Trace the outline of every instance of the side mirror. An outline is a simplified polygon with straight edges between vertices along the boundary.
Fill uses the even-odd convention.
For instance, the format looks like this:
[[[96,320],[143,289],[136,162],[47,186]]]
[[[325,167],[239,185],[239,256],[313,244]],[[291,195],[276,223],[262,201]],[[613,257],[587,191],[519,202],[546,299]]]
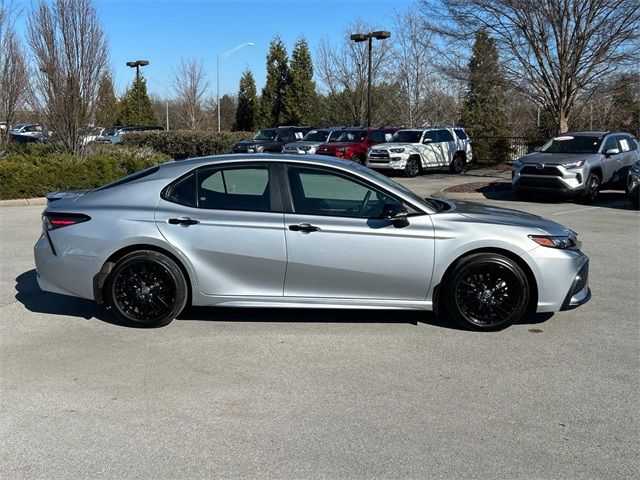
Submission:
[[[428,144],[433,142],[434,141],[430,138],[425,138],[427,139],[424,139],[422,143],[424,144]]]
[[[407,218],[408,214],[407,210],[403,205],[396,203],[388,203],[383,206],[381,216],[382,219],[392,221],[394,227],[399,228],[409,225],[409,222]]]
[[[617,148],[613,148],[605,151],[605,156],[608,157],[614,155],[616,155],[620,153],[620,150]]]

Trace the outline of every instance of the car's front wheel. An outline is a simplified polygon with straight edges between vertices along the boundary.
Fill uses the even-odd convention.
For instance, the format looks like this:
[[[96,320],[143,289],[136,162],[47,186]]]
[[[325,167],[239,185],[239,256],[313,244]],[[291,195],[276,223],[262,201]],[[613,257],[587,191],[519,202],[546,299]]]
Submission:
[[[588,204],[594,203],[598,196],[600,188],[600,179],[598,175],[594,173],[590,173],[588,177],[585,189],[582,195],[578,199],[581,203]]]
[[[526,276],[521,267],[508,257],[493,253],[480,253],[470,255],[458,261],[445,285],[445,303],[449,312],[461,327],[474,330],[497,330],[505,328],[520,320],[526,311],[530,297],[530,287]]]
[[[411,156],[406,163],[404,172],[405,176],[410,178],[415,177],[420,173],[420,161],[419,157],[415,156]]]
[[[117,316],[128,324],[143,327],[159,327],[169,324],[185,307],[187,300],[187,285],[184,274],[174,261],[165,255],[154,251],[144,250],[130,253],[119,260],[110,273],[106,286],[109,306]]]

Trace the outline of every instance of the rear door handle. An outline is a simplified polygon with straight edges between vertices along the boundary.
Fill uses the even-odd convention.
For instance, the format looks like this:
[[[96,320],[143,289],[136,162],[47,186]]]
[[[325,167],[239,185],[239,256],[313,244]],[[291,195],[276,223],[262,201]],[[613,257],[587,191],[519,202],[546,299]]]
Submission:
[[[312,224],[306,223],[300,223],[302,224],[295,225],[291,225],[287,228],[292,231],[311,232],[319,231],[320,229],[319,227],[311,225]]]
[[[174,225],[183,225],[187,226],[201,223],[197,220],[191,219],[187,217],[181,217],[177,218],[172,218],[168,219],[168,223]]]

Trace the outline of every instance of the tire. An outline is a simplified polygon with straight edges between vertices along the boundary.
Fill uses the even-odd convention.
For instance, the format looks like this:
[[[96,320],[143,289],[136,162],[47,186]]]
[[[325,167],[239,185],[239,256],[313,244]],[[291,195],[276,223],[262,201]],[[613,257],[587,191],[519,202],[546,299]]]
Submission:
[[[594,173],[590,173],[587,180],[586,185],[585,191],[577,199],[580,203],[585,204],[591,204],[595,202],[598,196],[600,187],[600,177]]]
[[[146,250],[142,250],[128,254],[118,261],[112,270],[106,283],[105,299],[117,317],[129,325],[139,327],[152,328],[168,325],[185,307],[188,296],[186,279],[182,271],[172,259],[158,252]]]
[[[457,154],[456,154],[453,159],[450,165],[450,172],[454,174],[460,174],[464,172],[464,169],[466,165],[466,161],[465,160],[461,155]]]
[[[488,253],[479,253],[462,258],[455,265],[450,276],[445,283],[445,306],[456,322],[465,329],[483,331],[501,330],[520,320],[525,313],[530,299],[530,287],[525,273],[513,260],[500,254]]]
[[[360,155],[354,155],[351,159],[351,161],[357,164],[363,165],[365,164],[364,157],[363,157]]]
[[[405,178],[406,177],[412,178],[417,176],[420,172],[420,162],[418,157],[412,156],[407,160],[404,171]]]

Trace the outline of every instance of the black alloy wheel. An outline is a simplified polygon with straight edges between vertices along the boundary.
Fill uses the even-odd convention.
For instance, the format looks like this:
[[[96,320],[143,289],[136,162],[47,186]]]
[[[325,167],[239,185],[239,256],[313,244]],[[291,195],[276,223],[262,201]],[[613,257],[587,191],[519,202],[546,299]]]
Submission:
[[[469,255],[460,260],[455,267],[447,284],[445,300],[449,312],[459,324],[465,328],[475,330],[499,330],[515,323],[523,316],[529,303],[530,289],[526,276],[520,267],[512,260],[502,255],[490,253]]]
[[[461,155],[455,155],[450,166],[450,171],[455,174],[459,174],[463,173],[465,166],[466,163],[464,159]]]
[[[585,190],[582,195],[579,199],[581,203],[590,204],[595,202],[598,196],[600,188],[600,179],[598,175],[594,173],[590,173],[586,185]]]
[[[107,282],[109,305],[117,316],[128,324],[143,327],[157,327],[167,325],[182,311],[186,304],[187,298],[187,287],[184,275],[175,262],[163,254],[152,251],[138,251],[127,255],[118,262],[112,271]]]
[[[405,176],[411,178],[416,177],[420,172],[420,164],[418,158],[412,155],[407,161],[405,167]]]

